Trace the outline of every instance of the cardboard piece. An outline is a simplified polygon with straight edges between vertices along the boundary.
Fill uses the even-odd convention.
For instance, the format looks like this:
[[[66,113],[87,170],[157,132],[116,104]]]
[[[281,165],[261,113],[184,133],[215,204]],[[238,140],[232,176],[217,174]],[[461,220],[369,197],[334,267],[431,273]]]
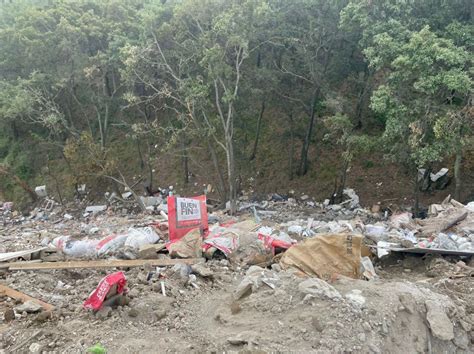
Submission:
[[[347,233],[339,234],[323,234],[306,240],[289,248],[284,254],[280,262],[283,268],[293,267],[298,269],[311,276],[317,276],[323,279],[328,280],[339,274],[353,278],[360,278],[360,272],[362,235]]]
[[[203,233],[206,234],[208,230],[208,221],[206,201],[206,195],[189,198],[184,198],[172,196],[167,199],[168,210],[169,238],[170,242],[172,243],[180,239],[190,231],[196,229],[202,229]]]
[[[202,238],[201,233],[199,229],[196,229],[189,232],[184,236],[180,239],[172,243],[168,246],[169,253],[171,257],[186,258],[198,258],[202,256]]]

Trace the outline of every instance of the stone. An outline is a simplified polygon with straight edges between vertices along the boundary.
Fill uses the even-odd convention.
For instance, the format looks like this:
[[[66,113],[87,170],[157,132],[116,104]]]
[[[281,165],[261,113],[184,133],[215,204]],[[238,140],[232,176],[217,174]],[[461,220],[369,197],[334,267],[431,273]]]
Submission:
[[[96,206],[90,206],[86,207],[85,212],[88,213],[96,213],[104,211],[108,208],[107,207],[106,205],[100,205]]]
[[[240,304],[237,302],[232,302],[230,308],[232,315],[234,315],[240,313],[242,309],[241,308]]]
[[[427,311],[426,317],[430,327],[432,334],[439,339],[448,341],[454,339],[454,330],[453,325],[451,321],[447,315],[442,305],[432,300],[426,300],[425,303]]]
[[[372,331],[372,327],[371,326],[368,322],[364,322],[362,325],[363,329],[368,332]]]
[[[34,321],[40,323],[46,322],[52,318],[52,312],[50,311],[41,311],[36,317]]]
[[[240,284],[239,284],[234,292],[234,299],[237,300],[249,295],[252,291],[253,282],[251,280],[244,278]]]
[[[133,318],[134,318],[138,317],[139,313],[139,311],[137,309],[133,308],[129,310],[128,315]]]
[[[298,286],[298,290],[302,293],[329,299],[334,300],[338,300],[342,298],[341,294],[333,287],[329,284],[323,280],[316,278],[310,278],[301,282]]]
[[[36,313],[41,311],[42,310],[42,306],[36,302],[32,300],[28,300],[22,304],[16,307],[15,306],[15,311],[21,313],[25,312],[30,313]]]
[[[281,272],[282,270],[281,266],[279,264],[275,263],[274,263],[271,265],[271,269],[276,272]]]
[[[459,321],[461,326],[466,332],[470,332],[472,328],[472,325],[469,323],[465,321],[461,320]]]
[[[214,276],[213,275],[213,272],[207,267],[201,263],[199,263],[191,266],[192,271],[200,276],[205,278]]]
[[[29,347],[29,352],[32,353],[38,354],[42,352],[43,348],[43,346],[41,344],[37,343],[32,343]]]
[[[456,333],[453,341],[455,345],[464,350],[467,350],[469,345],[469,339],[466,331],[462,330],[458,330]]]
[[[9,322],[13,321],[15,318],[15,313],[13,309],[9,308],[4,311],[4,321],[8,323]]]
[[[316,331],[321,332],[324,330],[324,327],[320,320],[317,317],[313,316],[311,322],[311,323],[313,327]]]
[[[358,338],[360,342],[365,342],[366,340],[366,335],[363,331],[362,333],[359,333]]]
[[[96,314],[95,314],[98,319],[103,320],[107,319],[111,314],[112,310],[112,308],[108,306],[103,306],[101,309],[96,312]]]
[[[167,312],[164,310],[158,310],[154,312],[154,317],[155,315],[156,320],[160,320],[166,317],[167,316]]]
[[[248,343],[248,341],[239,337],[231,337],[227,339],[227,342],[232,345],[243,345]]]
[[[413,314],[415,313],[416,303],[415,299],[412,294],[404,293],[399,295],[399,299],[400,303],[403,305],[405,311],[409,313],[409,314]]]
[[[352,305],[356,307],[361,308],[365,305],[366,300],[364,296],[360,295],[363,293],[359,290],[355,289],[345,295],[345,297]]]

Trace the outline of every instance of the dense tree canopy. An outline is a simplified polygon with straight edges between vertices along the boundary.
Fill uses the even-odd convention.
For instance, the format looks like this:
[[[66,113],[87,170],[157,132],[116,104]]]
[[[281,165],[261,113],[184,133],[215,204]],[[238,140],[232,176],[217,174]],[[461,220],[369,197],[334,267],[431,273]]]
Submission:
[[[351,160],[360,147],[379,149],[392,159],[413,171],[455,155],[456,193],[460,190],[463,155],[473,144],[473,49],[474,45],[473,2],[468,0],[340,0],[334,1],[312,0],[166,0],[87,0],[3,1],[0,7],[0,159],[23,180],[33,179],[50,160],[64,160],[75,185],[92,176],[126,177],[117,161],[116,143],[126,141],[137,144],[142,167],[148,170],[150,189],[153,179],[152,159],[166,150],[178,151],[183,163],[184,182],[188,180],[188,159],[193,157],[192,147],[199,146],[208,153],[221,199],[235,201],[238,194],[240,170],[259,155],[259,139],[271,116],[275,139],[284,139],[289,148],[288,176],[303,175],[310,170],[324,144],[331,143],[341,151],[342,187]]]

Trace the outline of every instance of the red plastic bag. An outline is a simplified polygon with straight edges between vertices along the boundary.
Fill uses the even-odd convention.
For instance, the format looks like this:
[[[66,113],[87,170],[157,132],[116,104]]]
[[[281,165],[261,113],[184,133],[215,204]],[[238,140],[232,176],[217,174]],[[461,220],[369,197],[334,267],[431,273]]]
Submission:
[[[208,220],[206,202],[206,195],[189,198],[184,198],[172,196],[167,198],[168,209],[169,239],[171,243],[180,239],[190,231],[197,228],[202,228],[205,235],[208,231]]]
[[[86,301],[84,302],[83,307],[87,309],[91,309],[96,311],[100,309],[104,301],[111,290],[116,286],[116,288],[113,295],[123,293],[126,284],[126,280],[125,276],[123,272],[119,271],[108,275],[102,279],[94,291],[90,295]]]

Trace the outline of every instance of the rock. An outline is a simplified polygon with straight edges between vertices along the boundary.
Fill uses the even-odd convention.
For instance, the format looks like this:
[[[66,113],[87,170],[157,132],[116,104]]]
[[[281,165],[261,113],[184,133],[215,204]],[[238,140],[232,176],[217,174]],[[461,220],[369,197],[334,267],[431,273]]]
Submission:
[[[95,313],[97,314],[95,314],[98,319],[103,320],[107,319],[111,314],[112,310],[112,308],[108,306],[103,306],[100,310]]]
[[[388,326],[386,320],[384,319],[382,323],[382,330],[383,334],[388,334],[389,332]]]
[[[364,322],[362,325],[363,329],[368,332],[371,332],[372,331],[372,327],[371,326],[368,322]]]
[[[131,291],[128,292],[128,296],[131,298],[135,298],[139,297],[140,293],[140,291],[135,287],[129,290]]]
[[[46,322],[52,318],[52,312],[50,311],[42,311],[44,312],[40,312],[36,317],[34,321],[40,323]]]
[[[308,294],[321,297],[326,298],[333,300],[337,300],[342,298],[341,294],[333,287],[329,284],[321,279],[315,278],[309,278],[300,283],[298,286],[299,291],[304,294]]]
[[[442,340],[450,340],[454,339],[454,332],[453,325],[451,321],[447,315],[443,307],[438,303],[432,300],[426,300],[425,303],[427,309],[427,313],[426,317],[430,327],[432,334],[436,337]]]
[[[28,313],[36,313],[41,311],[42,310],[42,306],[36,302],[32,300],[28,300],[22,304],[16,307],[15,306],[15,311],[19,313],[27,312]]]
[[[365,342],[366,340],[366,336],[364,332],[363,332],[359,334],[358,337],[359,341],[361,342]]]
[[[43,348],[43,346],[41,344],[37,343],[32,343],[29,347],[29,352],[32,353],[36,353],[38,354],[42,352]]]
[[[155,315],[156,320],[160,320],[166,317],[167,315],[167,314],[166,310],[158,310],[154,312],[154,317]]]
[[[243,345],[248,343],[248,341],[239,337],[231,337],[227,339],[227,342],[232,345]]]
[[[191,266],[192,271],[200,276],[205,278],[214,276],[213,275],[213,272],[207,267],[202,264],[203,263],[199,263]]]
[[[234,299],[237,300],[249,295],[252,291],[253,282],[251,280],[244,278],[240,284],[239,284],[234,292]]]
[[[365,297],[361,295],[363,293],[359,290],[355,289],[349,293],[345,295],[346,299],[353,305],[360,308],[364,306],[366,301]]]
[[[276,272],[281,272],[282,270],[282,269],[280,265],[276,263],[275,263],[271,265],[271,269]]]
[[[133,318],[134,318],[138,317],[139,313],[139,311],[137,309],[133,308],[129,310],[128,315]]]
[[[458,330],[456,333],[456,334],[453,341],[455,345],[462,349],[467,350],[469,345],[469,339],[467,334],[468,333],[463,330]]]
[[[403,306],[406,311],[410,314],[411,314],[415,313],[416,303],[415,299],[412,294],[404,293],[399,295],[399,300],[400,302]]]
[[[472,328],[472,325],[469,323],[465,321],[461,320],[459,321],[461,325],[461,326],[466,332],[470,332]]]
[[[313,327],[316,331],[321,332],[324,330],[324,327],[320,320],[317,317],[313,316],[311,322]]]
[[[15,313],[13,309],[9,308],[4,311],[4,321],[8,323],[9,322],[13,321],[15,318]]]
[[[242,309],[241,308],[240,304],[237,302],[232,302],[230,308],[232,314],[234,315],[241,312]]]

